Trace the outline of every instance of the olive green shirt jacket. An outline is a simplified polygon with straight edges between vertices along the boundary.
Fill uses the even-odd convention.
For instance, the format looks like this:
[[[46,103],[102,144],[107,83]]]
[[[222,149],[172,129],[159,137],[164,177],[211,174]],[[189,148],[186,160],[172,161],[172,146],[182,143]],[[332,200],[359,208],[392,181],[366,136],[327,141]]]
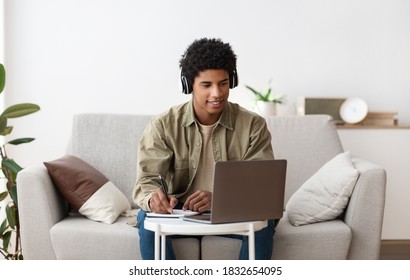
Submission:
[[[160,186],[158,175],[164,176],[168,184],[169,192],[177,197],[183,196],[190,188],[197,171],[202,147],[202,138],[195,117],[192,101],[173,107],[168,111],[153,118],[145,129],[140,141],[138,149],[137,178],[133,193],[134,202],[145,211],[149,211],[149,201],[152,195]],[[273,159],[273,153],[271,143],[271,137],[264,118],[233,103],[227,102],[220,118],[212,133],[212,148],[215,161],[254,160]]]

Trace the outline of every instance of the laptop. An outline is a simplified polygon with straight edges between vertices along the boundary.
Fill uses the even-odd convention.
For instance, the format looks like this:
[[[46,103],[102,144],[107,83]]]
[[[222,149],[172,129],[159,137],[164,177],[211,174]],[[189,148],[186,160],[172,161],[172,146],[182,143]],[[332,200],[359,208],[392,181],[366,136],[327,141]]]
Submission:
[[[210,213],[183,217],[184,220],[189,221],[207,223],[213,224],[273,219],[279,219],[283,216],[286,173],[287,161],[282,159],[276,160],[233,161],[226,161],[216,162],[215,165],[212,200],[212,208]]]

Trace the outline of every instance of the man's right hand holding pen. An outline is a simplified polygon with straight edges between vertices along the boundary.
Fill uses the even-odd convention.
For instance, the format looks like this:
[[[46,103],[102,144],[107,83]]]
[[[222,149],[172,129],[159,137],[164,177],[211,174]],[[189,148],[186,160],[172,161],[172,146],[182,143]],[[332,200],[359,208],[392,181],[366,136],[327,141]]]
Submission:
[[[175,196],[169,195],[167,183],[163,177],[159,175],[160,187],[152,196],[149,202],[150,207],[152,212],[162,214],[173,214],[173,208],[177,205],[178,201]],[[212,193],[207,191],[198,190],[187,198],[187,200],[184,204],[182,210],[189,210],[198,212],[202,212],[211,210]]]
[[[168,194],[168,189],[166,185],[165,181],[161,181],[163,180],[161,176],[160,175],[160,180],[161,188],[160,188],[155,192],[153,194],[149,201],[150,207],[152,212],[157,213],[164,214],[168,213],[171,214],[174,207],[177,205],[178,201],[174,196]]]

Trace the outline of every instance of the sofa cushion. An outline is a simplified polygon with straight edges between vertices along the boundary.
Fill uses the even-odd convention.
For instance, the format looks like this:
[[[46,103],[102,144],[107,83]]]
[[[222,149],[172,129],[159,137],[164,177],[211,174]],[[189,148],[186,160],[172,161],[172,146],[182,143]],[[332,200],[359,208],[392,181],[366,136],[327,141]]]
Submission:
[[[291,224],[289,220],[286,212],[276,228],[276,232],[274,236],[274,243],[272,259],[281,260],[341,260],[347,258],[352,240],[352,231],[350,227],[341,220],[337,219],[328,222],[314,223],[302,226],[296,227]]]
[[[299,188],[290,198],[286,206],[286,210],[290,221],[294,226],[298,226],[321,221],[332,220],[338,217],[343,211],[347,205],[355,184],[359,175],[359,171],[353,166],[350,156],[350,152],[344,152],[336,156],[328,162],[322,167]]]
[[[307,225],[300,227],[296,227],[291,224],[285,212],[276,229],[274,240],[272,259],[283,260],[327,260],[346,259],[349,249],[351,243],[352,235],[351,229],[342,220],[335,220],[323,223],[316,223]],[[205,236],[202,238],[201,249],[202,259],[237,259],[241,248],[242,241],[238,239],[228,238],[220,236]]]
[[[77,157],[71,155],[67,155],[62,158],[44,163],[56,187],[72,206],[81,214],[92,220],[110,224],[114,222],[123,211],[131,209],[130,203],[121,191],[99,171],[84,161]]]
[[[138,233],[138,229],[127,224],[129,218],[120,216],[113,224],[98,223],[77,214],[69,216],[56,224],[51,228],[50,233],[54,251],[58,260],[71,260],[75,259],[88,260],[112,260],[116,259],[125,260],[130,260],[141,259],[140,254]]]
[[[71,215],[54,225],[50,230],[50,234],[53,246],[57,259],[74,260],[72,259],[91,260],[136,260],[141,259],[140,252],[140,242],[137,228],[129,225],[129,222],[136,217],[126,217],[120,216],[113,224],[109,225],[102,223],[97,223],[78,215]],[[191,260],[199,258],[200,246],[200,242],[197,238],[191,237],[173,239],[172,243],[177,259],[186,259]]]

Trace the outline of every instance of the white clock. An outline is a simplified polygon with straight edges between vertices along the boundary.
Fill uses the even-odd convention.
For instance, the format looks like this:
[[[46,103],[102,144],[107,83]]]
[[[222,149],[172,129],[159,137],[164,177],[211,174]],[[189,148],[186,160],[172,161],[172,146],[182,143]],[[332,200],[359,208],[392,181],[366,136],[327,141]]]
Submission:
[[[360,98],[347,98],[342,104],[340,108],[340,116],[344,122],[348,123],[349,124],[355,124],[360,122],[364,120],[367,115],[368,111],[368,106],[366,102],[362,99]]]

